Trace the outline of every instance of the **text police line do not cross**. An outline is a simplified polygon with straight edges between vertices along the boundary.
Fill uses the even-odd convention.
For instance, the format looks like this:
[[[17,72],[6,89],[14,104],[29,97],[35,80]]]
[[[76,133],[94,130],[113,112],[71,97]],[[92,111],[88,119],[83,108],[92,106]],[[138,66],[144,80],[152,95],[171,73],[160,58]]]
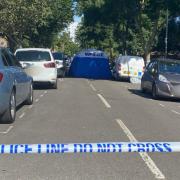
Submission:
[[[180,152],[180,142],[134,142],[130,143],[126,142],[114,142],[110,143],[89,143],[59,144],[12,144],[6,145],[4,144],[0,145],[0,154],[34,154],[32,153],[39,154],[52,154],[57,153],[61,154],[68,153],[113,153],[134,152]]]

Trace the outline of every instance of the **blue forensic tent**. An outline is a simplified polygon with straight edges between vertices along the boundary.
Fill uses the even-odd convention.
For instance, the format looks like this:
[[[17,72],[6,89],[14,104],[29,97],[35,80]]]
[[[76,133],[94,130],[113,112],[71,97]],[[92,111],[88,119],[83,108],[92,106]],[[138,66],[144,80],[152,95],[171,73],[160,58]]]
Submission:
[[[107,57],[104,53],[105,52],[94,50],[85,50],[87,51],[83,51],[76,55],[73,60],[69,71],[69,75],[72,77],[82,78],[97,79],[111,79],[111,73],[109,65],[109,61]]]

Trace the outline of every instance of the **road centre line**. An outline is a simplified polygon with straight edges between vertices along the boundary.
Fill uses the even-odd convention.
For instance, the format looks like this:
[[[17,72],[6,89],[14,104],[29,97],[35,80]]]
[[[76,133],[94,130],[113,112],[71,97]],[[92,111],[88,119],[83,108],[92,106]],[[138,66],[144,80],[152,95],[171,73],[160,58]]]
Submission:
[[[25,115],[24,111],[19,117],[19,119],[22,119]]]
[[[164,107],[166,106],[160,103],[159,105],[162,107]]]
[[[36,99],[35,102],[39,102],[39,99]]]
[[[97,94],[98,96],[107,108],[111,108],[111,106],[101,94]]]
[[[60,78],[59,81],[62,82],[65,80],[62,78]]]
[[[41,94],[40,97],[43,97],[44,95],[45,94]]]
[[[164,175],[156,165],[149,155],[147,154],[149,153],[143,152],[139,152],[139,154],[149,169],[155,176],[156,179],[165,179],[165,176]],[[123,120],[117,119],[116,120],[116,121],[122,129],[127,136],[131,142],[138,142],[138,141],[127,127],[122,121]]]
[[[171,112],[176,113],[174,114],[180,115],[180,112],[174,111],[176,110],[171,110]]]
[[[44,94],[47,94],[47,91],[44,91]]]
[[[31,105],[27,108],[32,109],[33,105]]]
[[[90,84],[90,88],[91,87],[93,91],[97,91],[95,87],[94,88],[93,84]]]
[[[10,132],[13,127],[14,126],[9,126],[7,130],[3,132],[0,132],[0,134],[6,134]]]

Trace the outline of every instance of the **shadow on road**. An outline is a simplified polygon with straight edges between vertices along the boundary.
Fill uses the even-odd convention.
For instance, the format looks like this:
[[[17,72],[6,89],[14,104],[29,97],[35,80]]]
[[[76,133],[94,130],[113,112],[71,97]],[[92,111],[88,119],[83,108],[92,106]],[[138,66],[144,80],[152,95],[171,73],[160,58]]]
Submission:
[[[33,86],[34,90],[53,90],[53,86],[49,83],[37,83],[39,84],[35,83]]]
[[[128,91],[132,93],[133,94],[140,96],[147,99],[152,99],[152,97],[151,93],[144,93],[139,89],[129,89]],[[156,100],[166,101],[180,103],[180,99],[176,98],[166,98],[160,97]]]
[[[133,94],[140,96],[147,99],[152,99],[152,95],[149,93],[144,93],[139,89],[129,89],[127,90]]]

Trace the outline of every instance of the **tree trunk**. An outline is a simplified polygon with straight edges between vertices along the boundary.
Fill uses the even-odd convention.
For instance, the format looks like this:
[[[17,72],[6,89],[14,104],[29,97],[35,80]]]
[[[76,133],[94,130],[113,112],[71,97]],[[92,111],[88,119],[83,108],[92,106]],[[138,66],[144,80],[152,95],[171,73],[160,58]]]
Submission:
[[[146,52],[143,56],[145,64],[146,67],[147,65],[150,61],[150,59],[151,53],[149,51],[147,54]]]

